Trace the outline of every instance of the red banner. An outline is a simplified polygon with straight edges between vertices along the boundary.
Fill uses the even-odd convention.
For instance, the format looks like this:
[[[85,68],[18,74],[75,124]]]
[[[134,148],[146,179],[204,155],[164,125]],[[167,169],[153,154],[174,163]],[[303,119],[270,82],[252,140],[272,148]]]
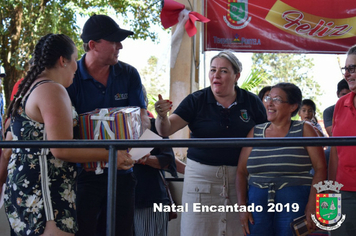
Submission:
[[[355,0],[205,0],[205,16],[212,21],[205,24],[204,43],[205,51],[229,49],[239,52],[282,52],[305,53],[345,53],[352,45],[356,44],[356,4]]]

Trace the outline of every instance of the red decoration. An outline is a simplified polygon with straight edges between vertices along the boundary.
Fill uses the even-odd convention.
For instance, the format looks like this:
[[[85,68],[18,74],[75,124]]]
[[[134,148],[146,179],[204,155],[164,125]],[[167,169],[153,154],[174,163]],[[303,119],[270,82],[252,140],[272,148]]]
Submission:
[[[185,10],[185,6],[183,4],[176,2],[172,0],[165,0],[163,9],[162,9],[160,17],[161,17],[161,22],[164,28],[166,29],[172,26],[173,26],[179,22],[179,13],[180,15],[183,10]],[[200,14],[196,12],[189,12],[189,18],[185,24],[185,28],[189,36],[190,37],[191,37],[196,34],[197,30],[195,26],[195,22],[198,21],[205,23],[210,21],[209,19]]]

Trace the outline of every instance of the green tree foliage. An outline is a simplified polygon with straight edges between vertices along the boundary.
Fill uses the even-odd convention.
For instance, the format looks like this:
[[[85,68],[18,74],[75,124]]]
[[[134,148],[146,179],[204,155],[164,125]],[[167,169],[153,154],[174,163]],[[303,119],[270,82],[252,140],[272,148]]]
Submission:
[[[134,39],[150,39],[154,41],[158,38],[156,34],[152,29],[151,26],[159,24],[160,20],[159,16],[161,8],[161,0],[155,0],[80,0],[76,1],[62,0],[0,0],[0,63],[5,69],[7,75],[3,82],[6,101],[8,101],[14,84],[19,79],[25,75],[31,54],[38,39],[48,33],[62,33],[71,37],[77,45],[80,56],[83,52],[80,36],[80,30],[77,24],[77,17],[88,17],[94,13],[99,14],[104,14],[115,15],[122,18],[124,24],[129,26],[130,30],[134,31]]]
[[[267,74],[258,86],[258,91],[264,87],[270,85],[274,85],[280,82],[288,82],[296,84],[302,91],[303,99],[307,98],[311,99],[316,103],[317,107],[317,116],[319,119],[322,117],[321,112],[319,109],[320,105],[320,101],[316,98],[321,95],[322,92],[319,84],[315,81],[310,73],[314,66],[313,59],[309,59],[303,54],[272,53],[255,53],[252,57],[252,69],[257,71],[266,73]]]
[[[267,75],[265,72],[256,70],[257,69],[252,69],[249,75],[248,76],[239,87],[246,90],[256,94],[258,94],[259,90],[260,90],[259,87],[260,84],[267,79]]]
[[[154,56],[151,56],[148,60],[147,66],[140,71],[140,75],[142,79],[142,83],[143,83],[146,89],[148,99],[149,103],[147,109],[152,112],[155,113],[154,105],[158,98],[158,94],[162,94],[163,98],[169,97],[165,87],[164,73],[166,71],[164,66],[160,67],[158,64],[158,58]]]

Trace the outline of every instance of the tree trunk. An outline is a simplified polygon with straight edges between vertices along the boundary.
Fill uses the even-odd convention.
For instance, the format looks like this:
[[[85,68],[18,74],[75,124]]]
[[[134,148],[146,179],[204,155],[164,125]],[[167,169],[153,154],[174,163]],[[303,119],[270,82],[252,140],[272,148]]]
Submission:
[[[6,71],[6,77],[4,78],[3,85],[6,109],[10,103],[10,97],[13,87],[17,80],[21,78],[23,72],[17,70],[16,66],[19,62],[17,56],[13,56],[20,52],[18,51],[19,46],[20,38],[22,27],[22,23],[23,9],[22,4],[18,4],[15,8],[12,15],[9,29],[9,33],[11,38],[11,45],[8,52],[4,56],[7,58],[1,58],[4,63],[5,73]]]

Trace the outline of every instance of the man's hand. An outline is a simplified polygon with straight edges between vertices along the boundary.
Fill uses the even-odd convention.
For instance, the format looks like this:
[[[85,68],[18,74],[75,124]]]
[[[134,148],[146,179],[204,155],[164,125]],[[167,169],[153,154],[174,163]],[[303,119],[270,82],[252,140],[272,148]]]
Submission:
[[[118,150],[117,153],[117,169],[122,170],[127,170],[133,167],[135,161],[131,159],[131,155],[125,150]]]

